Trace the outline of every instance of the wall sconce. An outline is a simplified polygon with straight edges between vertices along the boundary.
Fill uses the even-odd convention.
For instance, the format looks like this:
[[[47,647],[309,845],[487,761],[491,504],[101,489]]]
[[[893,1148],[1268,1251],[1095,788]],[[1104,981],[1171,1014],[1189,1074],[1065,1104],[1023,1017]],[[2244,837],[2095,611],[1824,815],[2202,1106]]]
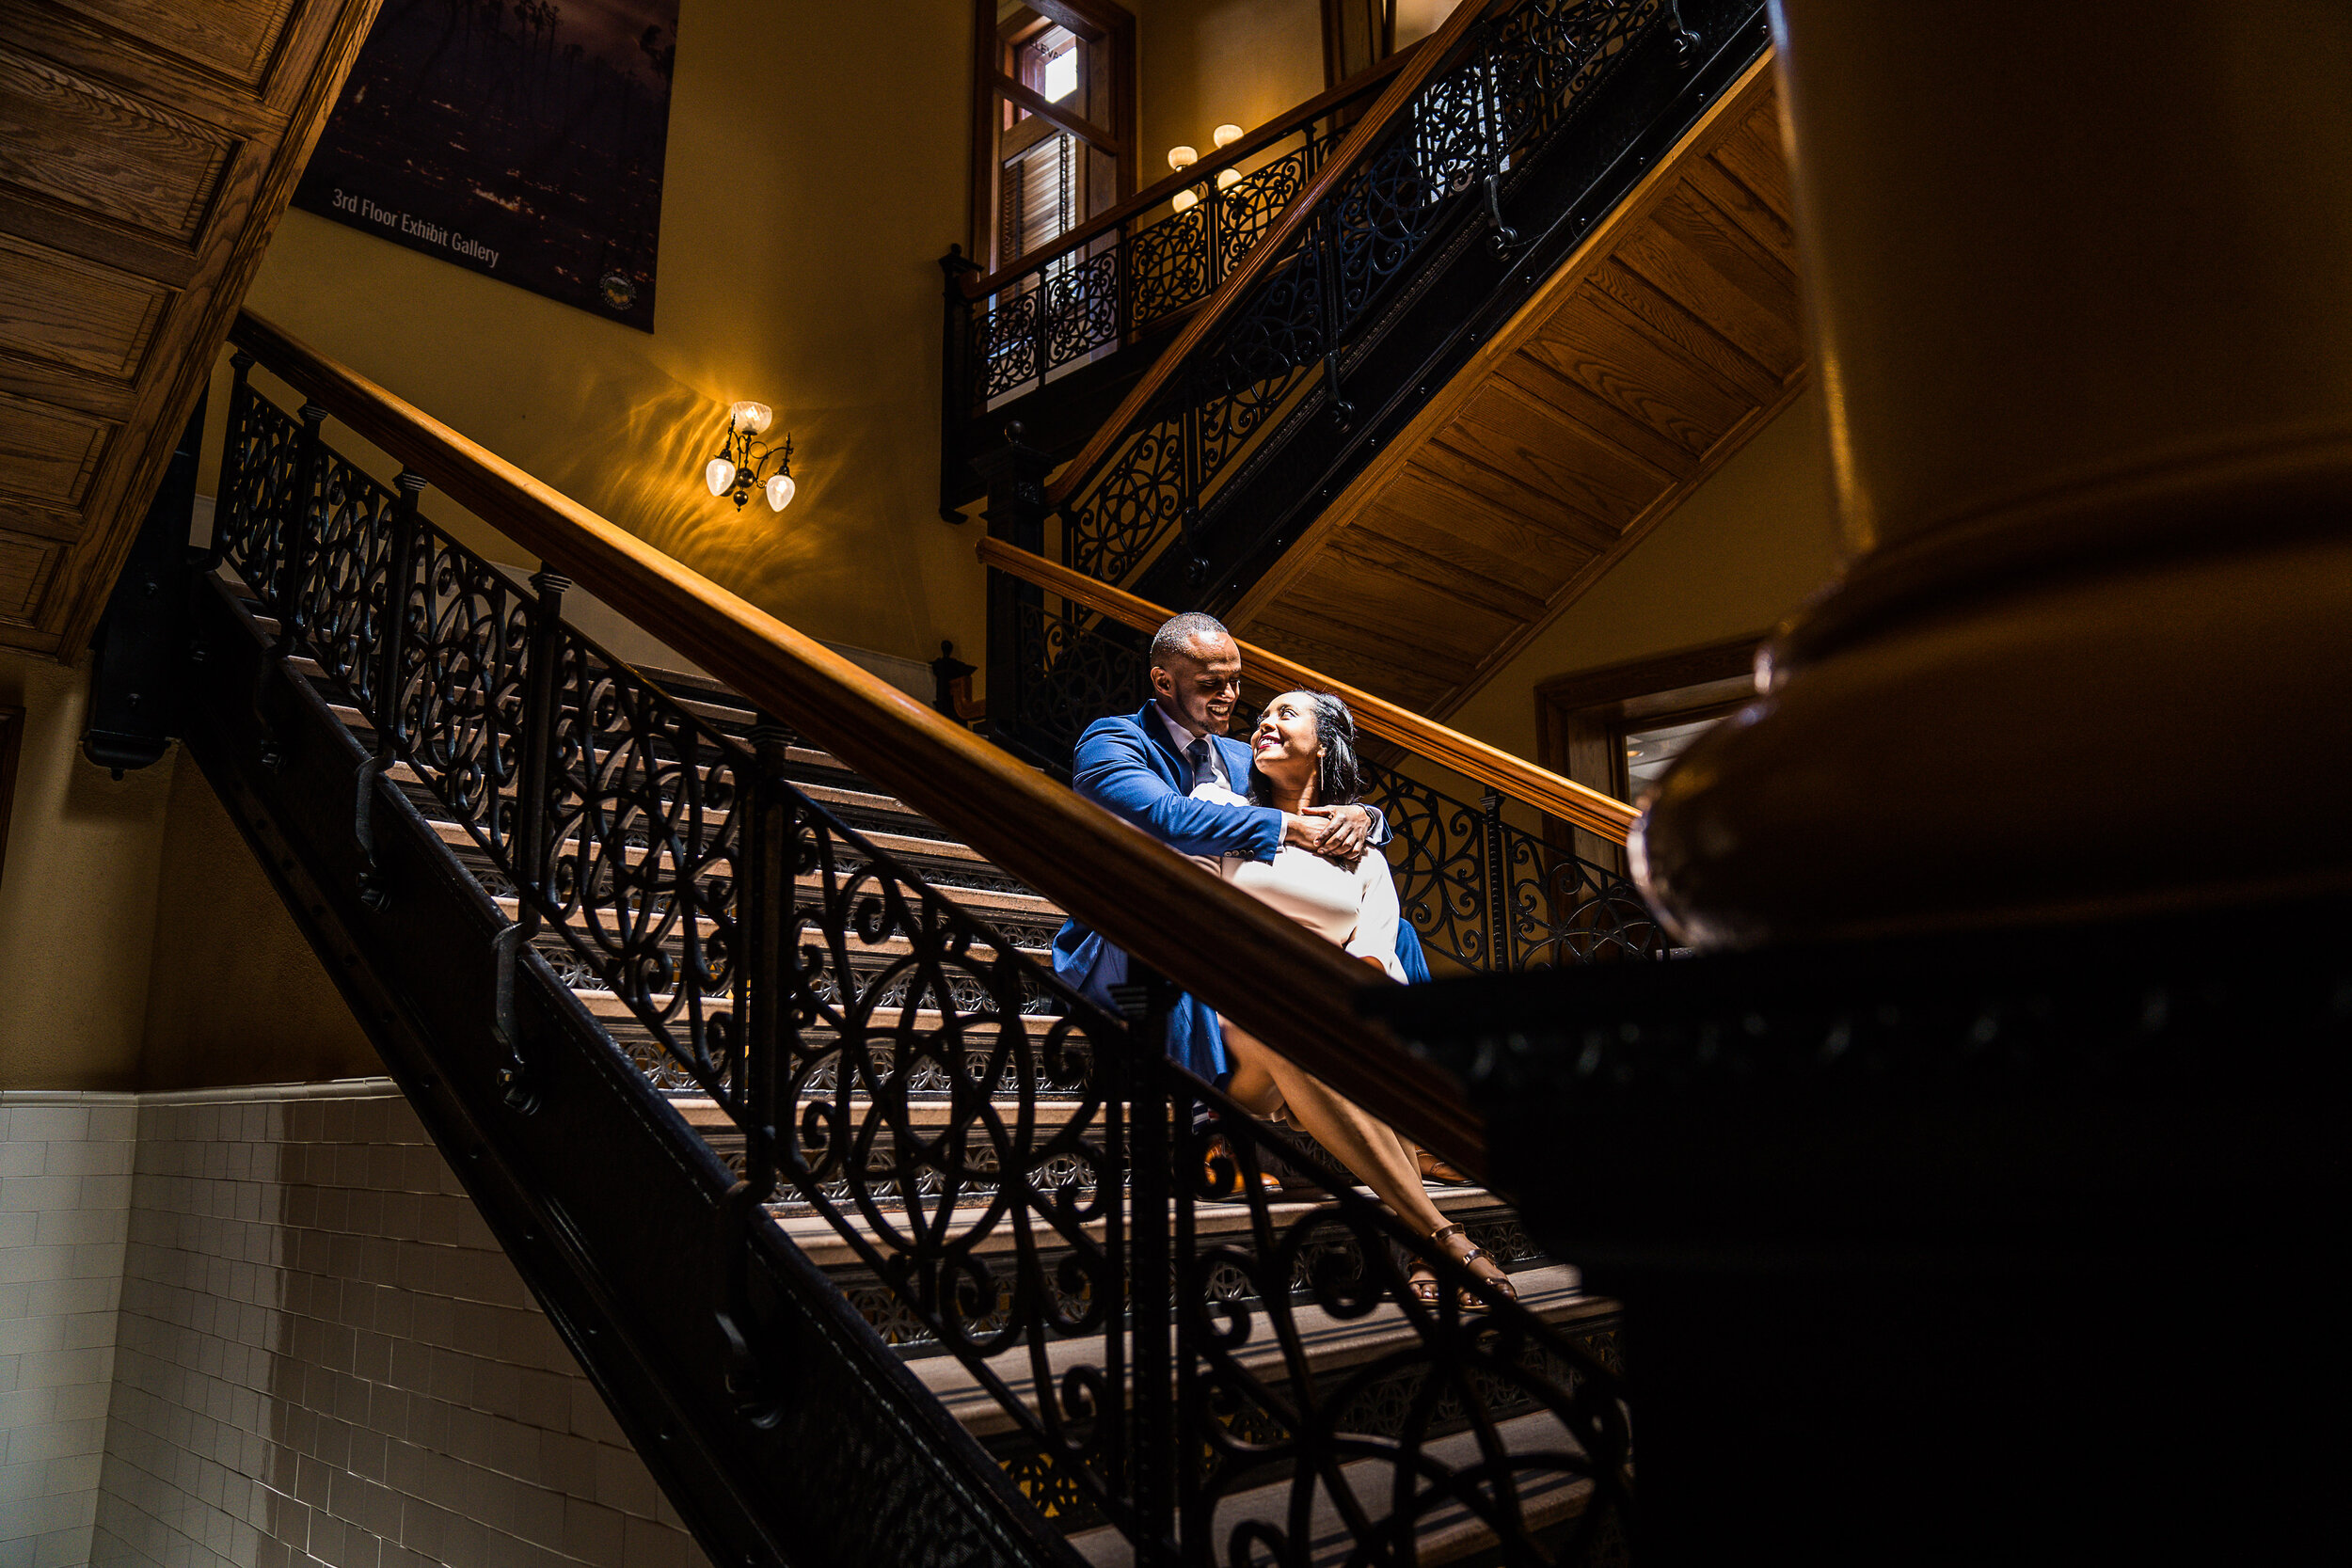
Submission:
[[[728,432],[720,451],[704,467],[704,481],[714,498],[731,494],[739,510],[745,505],[755,488],[763,488],[771,509],[780,513],[789,505],[798,489],[790,474],[791,440],[788,434],[780,448],[759,443],[754,438],[766,433],[773,419],[770,406],[754,402],[739,402],[730,405]],[[772,461],[779,470],[762,483],[760,472]]]

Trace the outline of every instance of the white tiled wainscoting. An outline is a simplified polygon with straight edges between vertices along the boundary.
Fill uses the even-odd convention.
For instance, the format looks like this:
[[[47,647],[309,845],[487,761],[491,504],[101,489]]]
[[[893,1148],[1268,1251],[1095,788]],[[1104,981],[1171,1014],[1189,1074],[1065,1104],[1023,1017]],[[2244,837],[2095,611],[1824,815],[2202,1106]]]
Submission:
[[[137,1101],[130,1095],[0,1090],[0,1568],[64,1568],[88,1561],[97,1507],[133,1180]]]
[[[180,1568],[450,1564],[453,1568],[701,1568],[703,1560],[397,1091],[385,1080],[116,1099],[135,1119],[135,1163],[113,1236],[115,1276],[103,1282],[112,1380],[99,1376],[104,1454],[85,1459],[95,1503],[76,1517],[89,1556],[72,1555],[72,1537],[33,1536],[24,1565],[96,1563]],[[65,1433],[66,1418],[49,1413],[20,1430]],[[40,1475],[44,1490],[79,1479],[65,1465]],[[14,1544],[0,1544],[0,1568],[17,1568]],[[13,1494],[0,1492],[0,1519],[13,1515]],[[9,1142],[9,1171],[30,1161]],[[64,1187],[25,1190],[62,1202]],[[97,1323],[63,1332],[90,1338]]]

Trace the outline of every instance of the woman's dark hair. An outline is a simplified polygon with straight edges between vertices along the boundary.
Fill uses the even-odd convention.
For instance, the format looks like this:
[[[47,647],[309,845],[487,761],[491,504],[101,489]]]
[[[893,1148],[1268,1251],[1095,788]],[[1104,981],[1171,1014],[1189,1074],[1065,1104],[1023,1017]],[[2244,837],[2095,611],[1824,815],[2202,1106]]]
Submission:
[[[1321,750],[1315,790],[1315,804],[1331,808],[1355,803],[1361,798],[1365,775],[1356,750],[1357,732],[1351,712],[1343,699],[1329,692],[1306,691],[1313,705],[1317,742]],[[1253,764],[1250,794],[1263,804],[1271,799],[1270,784]]]

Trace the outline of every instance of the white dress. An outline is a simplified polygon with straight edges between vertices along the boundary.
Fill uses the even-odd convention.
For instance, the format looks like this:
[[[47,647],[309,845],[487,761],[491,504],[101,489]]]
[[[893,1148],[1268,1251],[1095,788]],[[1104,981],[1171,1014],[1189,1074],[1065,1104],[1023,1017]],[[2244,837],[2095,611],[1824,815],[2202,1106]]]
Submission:
[[[1367,849],[1355,871],[1350,871],[1306,848],[1284,843],[1270,863],[1235,856],[1189,858],[1358,958],[1375,960],[1391,977],[1402,983],[1406,978],[1396,954],[1399,902],[1388,863],[1376,849]],[[1195,798],[1249,804],[1246,798],[1206,782],[1194,791]]]

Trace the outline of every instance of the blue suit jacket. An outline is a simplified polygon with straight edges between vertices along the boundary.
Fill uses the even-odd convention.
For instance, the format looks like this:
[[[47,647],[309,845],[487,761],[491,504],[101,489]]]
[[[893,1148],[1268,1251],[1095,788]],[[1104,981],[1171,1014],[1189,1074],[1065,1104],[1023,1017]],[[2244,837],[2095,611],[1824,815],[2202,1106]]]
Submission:
[[[1193,800],[1192,766],[1172,745],[1151,703],[1136,714],[1098,720],[1083,734],[1074,752],[1073,784],[1079,793],[1184,854],[1242,856],[1270,862],[1283,840],[1283,814],[1275,808]],[[1108,990],[1127,978],[1127,956],[1074,919],[1066,924],[1054,942],[1055,973],[1089,1000],[1116,1013]],[[1170,1060],[1214,1082],[1229,1069],[1215,1010],[1188,995],[1181,999],[1168,1020],[1168,1051]],[[1243,784],[1250,775],[1251,752],[1241,741],[1211,736],[1231,780]],[[1429,974],[1410,921],[1399,921],[1399,956],[1408,978],[1424,981]]]

